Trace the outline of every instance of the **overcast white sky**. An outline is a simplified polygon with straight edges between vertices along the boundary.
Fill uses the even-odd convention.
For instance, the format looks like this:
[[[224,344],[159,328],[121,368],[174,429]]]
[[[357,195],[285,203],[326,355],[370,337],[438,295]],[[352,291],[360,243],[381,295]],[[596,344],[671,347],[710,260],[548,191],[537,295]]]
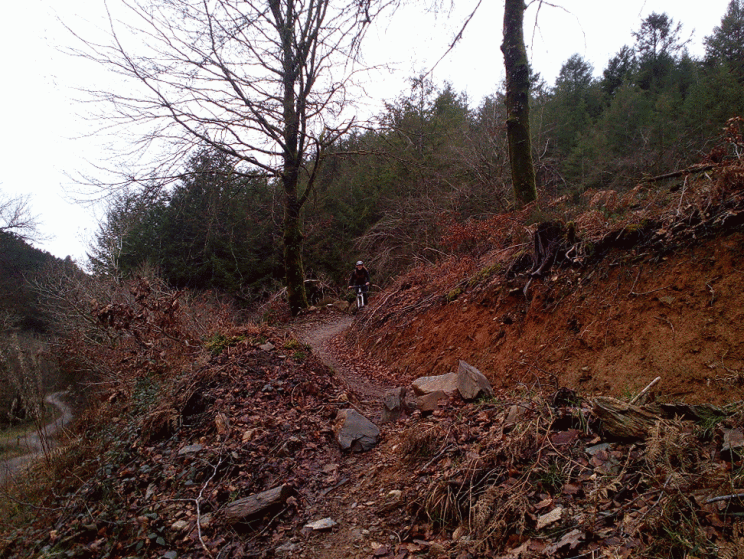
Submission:
[[[88,241],[96,228],[96,212],[74,202],[76,186],[67,176],[89,171],[100,156],[100,139],[85,136],[93,129],[84,119],[87,107],[76,102],[75,89],[98,85],[103,78],[92,68],[62,54],[56,48],[75,43],[58,19],[84,34],[102,15],[103,0],[26,0],[4,4],[0,30],[2,133],[0,137],[0,191],[9,196],[30,192],[33,211],[39,215],[43,232],[50,239],[36,245],[62,258],[69,255],[82,263]],[[535,4],[528,9],[524,33],[534,67],[552,85],[563,62],[577,52],[594,65],[595,75],[600,75],[608,60],[624,45],[633,43],[631,32],[638,29],[643,18],[653,12],[664,13],[683,24],[683,37],[693,36],[690,51],[693,56],[703,55],[702,40],[719,24],[730,0],[634,0],[612,1],[590,0],[553,0],[563,8],[543,7],[535,28]],[[378,78],[369,92],[391,100],[407,86],[405,79],[430,68],[440,58],[478,0],[457,0],[454,13],[424,14],[419,4],[399,10],[393,19],[372,29],[364,50],[369,62],[397,62],[398,74]],[[458,91],[467,92],[472,105],[477,105],[484,96],[495,91],[505,75],[500,49],[503,0],[484,0],[475,18],[470,23],[460,44],[437,67],[433,75],[435,82],[450,81]]]

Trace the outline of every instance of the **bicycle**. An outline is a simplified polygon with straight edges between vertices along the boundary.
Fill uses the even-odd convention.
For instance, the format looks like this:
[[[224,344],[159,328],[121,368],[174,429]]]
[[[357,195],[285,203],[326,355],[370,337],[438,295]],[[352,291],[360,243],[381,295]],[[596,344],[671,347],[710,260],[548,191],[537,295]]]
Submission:
[[[364,297],[366,285],[357,285],[352,287],[356,292],[356,299],[357,309],[362,309],[365,305]]]

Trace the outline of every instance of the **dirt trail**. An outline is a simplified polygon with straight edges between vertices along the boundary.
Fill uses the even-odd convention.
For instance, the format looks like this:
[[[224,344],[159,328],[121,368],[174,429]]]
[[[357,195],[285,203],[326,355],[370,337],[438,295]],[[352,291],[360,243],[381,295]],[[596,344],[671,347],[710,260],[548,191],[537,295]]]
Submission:
[[[353,317],[346,315],[333,315],[322,321],[306,323],[296,330],[297,335],[300,341],[309,345],[321,361],[336,372],[349,388],[354,393],[360,398],[362,406],[370,410],[380,407],[380,402],[385,391],[393,387],[386,377],[385,371],[381,371],[380,365],[373,363],[360,350],[348,347],[342,338],[343,333],[353,324]]]
[[[57,392],[46,396],[45,401],[59,409],[62,413],[59,417],[42,428],[41,432],[33,431],[19,438],[17,442],[18,446],[24,450],[26,454],[4,461],[0,463],[0,483],[11,477],[27,464],[42,455],[45,449],[50,450],[54,443],[49,439],[73,419],[71,408],[61,399],[65,392]]]

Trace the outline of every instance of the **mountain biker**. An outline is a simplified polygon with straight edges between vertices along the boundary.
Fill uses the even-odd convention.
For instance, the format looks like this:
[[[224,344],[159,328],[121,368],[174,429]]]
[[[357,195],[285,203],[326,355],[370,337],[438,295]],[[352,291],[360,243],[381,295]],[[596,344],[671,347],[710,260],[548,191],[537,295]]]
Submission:
[[[355,268],[350,277],[349,282],[349,288],[352,288],[356,286],[362,286],[362,289],[364,304],[367,305],[368,294],[368,290],[370,283],[370,275],[362,260],[356,262]]]

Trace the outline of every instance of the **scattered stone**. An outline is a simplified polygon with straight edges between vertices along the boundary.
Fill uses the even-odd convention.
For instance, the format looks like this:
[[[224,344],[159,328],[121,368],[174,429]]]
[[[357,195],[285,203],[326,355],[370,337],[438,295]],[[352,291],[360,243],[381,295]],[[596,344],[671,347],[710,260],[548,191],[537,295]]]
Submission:
[[[328,517],[306,524],[303,528],[315,531],[326,531],[330,530],[338,524],[338,523],[333,520],[329,517]]]
[[[459,541],[462,537],[466,535],[466,530],[463,526],[459,526],[459,527],[455,529],[452,535],[452,540],[456,542]]]
[[[484,375],[479,370],[460,359],[457,374],[457,388],[462,398],[467,401],[476,399],[481,396],[493,397],[494,393],[490,383]]]
[[[281,485],[266,491],[234,501],[226,506],[224,514],[225,518],[230,522],[242,522],[250,520],[282,505],[291,496],[294,491],[289,485]]]
[[[441,402],[445,402],[449,400],[449,395],[442,391],[436,391],[431,393],[421,396],[416,399],[416,405],[422,414],[426,414],[431,413],[439,408]]]
[[[189,445],[185,446],[178,451],[179,456],[187,454],[196,453],[203,449],[203,445],[199,444],[195,444],[193,445]]]
[[[525,409],[521,406],[515,404],[510,407],[507,413],[504,423],[503,430],[505,433],[513,430],[525,415]]]
[[[537,522],[537,530],[540,530],[548,526],[557,522],[561,519],[563,512],[563,507],[558,506],[550,512],[544,515],[539,516]]]
[[[380,432],[376,425],[369,420],[354,409],[346,409],[339,412],[334,427],[334,431],[337,440],[342,450],[346,451],[359,452],[367,451],[376,445],[379,439]]]
[[[383,408],[381,418],[381,423],[393,422],[396,421],[405,414],[405,405],[406,387],[400,387],[386,392],[383,397]]]
[[[724,434],[723,443],[721,450],[722,455],[727,455],[730,457],[731,454],[744,454],[744,432],[740,427],[735,429],[723,429]]]
[[[299,544],[291,542],[287,542],[274,549],[275,555],[280,556],[285,556],[290,557],[294,556],[296,551],[300,548]]]
[[[417,396],[421,396],[440,391],[445,393],[449,396],[454,394],[458,391],[457,382],[457,373],[446,373],[448,374],[436,376],[421,377],[413,381],[412,386],[414,392]]]
[[[259,345],[259,349],[263,350],[264,351],[271,351],[275,349],[275,347],[272,343],[268,342],[267,343]]]
[[[190,523],[184,520],[177,520],[171,525],[171,529],[177,532],[179,532],[183,531],[187,529]]]

